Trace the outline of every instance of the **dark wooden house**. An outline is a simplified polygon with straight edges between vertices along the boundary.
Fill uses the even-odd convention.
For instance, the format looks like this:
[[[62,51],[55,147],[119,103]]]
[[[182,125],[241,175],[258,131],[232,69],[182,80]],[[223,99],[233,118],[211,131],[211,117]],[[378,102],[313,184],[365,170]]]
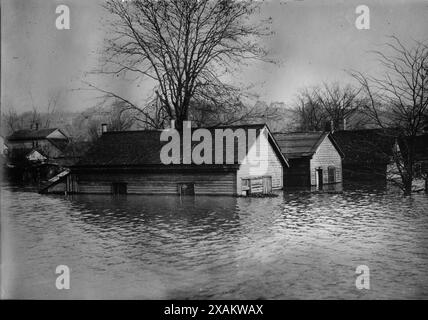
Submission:
[[[392,161],[393,148],[396,142],[396,134],[392,130],[376,129],[367,129],[363,130],[356,130],[336,131],[333,135],[335,140],[343,152],[345,156],[343,160],[343,177],[345,181],[386,181],[388,168]]]
[[[428,134],[423,134],[418,136],[417,135],[415,142],[415,169],[416,175],[423,177],[427,177],[428,175]]]
[[[42,189],[41,192],[51,192],[119,194],[173,194],[238,195],[253,193],[268,193],[275,189],[281,189],[283,185],[283,173],[288,164],[287,160],[280,150],[273,136],[266,125],[253,125],[250,126],[222,127],[223,130],[229,129],[234,130],[243,129],[245,133],[252,129],[257,133],[257,139],[253,145],[246,142],[245,147],[245,158],[242,162],[238,159],[237,144],[237,139],[230,145],[223,142],[223,157],[232,154],[233,163],[214,164],[195,164],[192,160],[191,164],[165,164],[161,161],[160,154],[166,142],[162,142],[160,138],[162,131],[135,131],[105,132],[83,158],[76,165],[71,167],[71,172],[61,177],[51,184]],[[250,152],[253,148],[259,148],[258,153]],[[258,159],[249,159],[256,154]],[[209,132],[214,132],[215,128],[209,128]],[[260,161],[256,166],[252,160]],[[192,149],[197,144],[192,143]]]
[[[321,187],[327,184],[334,184],[342,182],[342,162],[343,154],[331,134],[327,132],[294,132],[292,133],[275,133],[274,136],[282,152],[289,161],[289,167],[285,172],[284,180],[286,187],[309,187],[314,186]]]

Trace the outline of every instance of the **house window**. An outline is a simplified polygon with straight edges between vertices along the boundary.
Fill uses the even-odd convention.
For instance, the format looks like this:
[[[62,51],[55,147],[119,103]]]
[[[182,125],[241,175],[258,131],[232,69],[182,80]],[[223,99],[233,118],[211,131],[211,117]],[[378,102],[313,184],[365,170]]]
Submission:
[[[127,184],[125,183],[119,182],[115,182],[113,183],[112,184],[112,193],[116,195],[123,194],[127,194]]]
[[[328,168],[328,183],[335,183],[336,181],[336,168],[331,166],[329,167]]]

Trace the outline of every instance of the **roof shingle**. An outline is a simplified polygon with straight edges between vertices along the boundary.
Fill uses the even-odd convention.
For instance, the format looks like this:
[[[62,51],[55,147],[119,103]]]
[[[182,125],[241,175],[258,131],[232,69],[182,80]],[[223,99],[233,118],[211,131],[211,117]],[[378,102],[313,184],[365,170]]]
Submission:
[[[319,145],[328,134],[327,132],[293,132],[289,133],[275,133],[274,136],[282,152],[286,157],[291,159],[295,158],[308,157],[312,156],[316,151],[316,150]]]
[[[55,128],[46,128],[48,129],[32,130],[28,129],[18,130],[8,137],[7,138],[8,141],[30,140],[46,139],[50,134],[59,129]]]

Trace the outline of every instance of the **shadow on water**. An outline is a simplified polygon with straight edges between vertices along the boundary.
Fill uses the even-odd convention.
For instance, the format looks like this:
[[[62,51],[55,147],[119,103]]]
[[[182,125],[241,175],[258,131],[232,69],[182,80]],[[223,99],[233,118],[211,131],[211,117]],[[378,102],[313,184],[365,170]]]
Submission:
[[[230,225],[238,221],[239,217],[237,214],[237,199],[232,197],[197,197],[187,196],[183,197],[175,196],[148,196],[126,195],[121,196],[99,195],[71,195],[67,197],[72,205],[76,208],[79,213],[79,218],[86,222],[94,225],[100,228],[111,228],[112,225],[117,225],[123,227],[144,227],[155,226],[160,224],[190,226],[197,228],[202,228],[206,231],[217,226]]]

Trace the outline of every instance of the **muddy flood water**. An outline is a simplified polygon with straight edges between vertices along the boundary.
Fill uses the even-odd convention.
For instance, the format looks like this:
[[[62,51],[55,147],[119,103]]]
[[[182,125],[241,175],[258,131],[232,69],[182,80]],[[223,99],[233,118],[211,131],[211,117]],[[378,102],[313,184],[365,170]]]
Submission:
[[[74,298],[119,299],[351,299],[428,298],[428,196],[420,193],[406,198],[400,192],[371,189],[346,188],[340,193],[281,192],[274,198],[143,196],[76,195],[72,196],[42,195],[7,185],[2,187],[1,196],[2,278],[3,298],[69,299]],[[59,264],[70,267],[70,290],[58,290],[55,286],[56,277],[55,270]],[[364,264],[370,269],[370,290],[358,290],[355,285],[356,267]]]

